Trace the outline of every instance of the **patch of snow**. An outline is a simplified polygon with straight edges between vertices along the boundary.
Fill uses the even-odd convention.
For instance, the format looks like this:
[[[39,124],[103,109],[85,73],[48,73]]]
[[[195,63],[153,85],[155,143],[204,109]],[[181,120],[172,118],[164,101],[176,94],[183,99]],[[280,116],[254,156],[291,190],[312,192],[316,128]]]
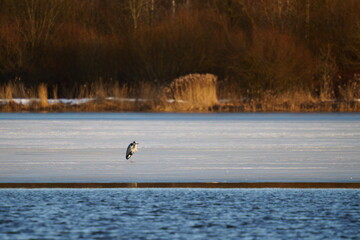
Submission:
[[[168,99],[167,102],[170,103],[188,103],[188,101],[182,100]]]
[[[87,98],[71,99],[61,98],[59,99],[48,99],[48,103],[51,104],[57,104],[62,103],[60,104],[78,105],[91,102],[96,100],[96,98]],[[0,99],[0,104],[7,104],[11,102],[12,101],[18,104],[27,105],[31,103],[32,102],[38,102],[41,100],[38,98],[14,98],[12,99]],[[124,98],[108,97],[104,100],[123,102],[145,102],[150,101],[149,99],[135,98]]]

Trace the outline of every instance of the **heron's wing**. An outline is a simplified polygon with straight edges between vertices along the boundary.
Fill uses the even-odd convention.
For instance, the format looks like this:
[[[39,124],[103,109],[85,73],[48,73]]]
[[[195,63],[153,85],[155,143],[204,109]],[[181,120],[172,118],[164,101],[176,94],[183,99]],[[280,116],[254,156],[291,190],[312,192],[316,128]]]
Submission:
[[[132,150],[132,144],[130,144],[127,149],[126,154],[126,159],[129,159],[131,157],[132,153],[131,148]]]
[[[126,154],[126,158],[127,160],[130,159],[133,154],[131,151],[127,156]]]

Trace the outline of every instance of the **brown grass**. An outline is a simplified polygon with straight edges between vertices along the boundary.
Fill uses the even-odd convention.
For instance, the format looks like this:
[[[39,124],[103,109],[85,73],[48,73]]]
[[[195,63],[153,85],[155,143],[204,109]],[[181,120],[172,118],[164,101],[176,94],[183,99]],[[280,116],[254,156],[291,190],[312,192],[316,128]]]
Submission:
[[[38,87],[38,95],[40,102],[39,102],[41,107],[44,108],[48,107],[49,106],[48,99],[48,95],[47,86],[44,84],[40,84]]]
[[[211,74],[191,74],[179,78],[172,81],[169,86],[164,89],[167,99],[171,99],[175,101],[171,104],[167,104],[165,111],[206,111],[213,106],[218,103],[217,92],[217,77]]]
[[[53,94],[53,98],[54,100],[58,100],[58,86],[56,85],[53,86],[53,92],[52,90]]]
[[[12,86],[13,85],[9,84],[5,87],[5,95],[4,95],[6,99],[10,100],[10,102],[13,98],[12,93]]]
[[[340,98],[345,101],[352,101],[357,98],[358,100],[360,97],[360,82],[356,81],[357,80],[352,80],[347,84],[341,87],[342,86],[339,86],[339,90]]]
[[[245,92],[230,96],[226,101],[218,101],[217,93],[219,89],[224,88],[223,84],[217,86],[217,77],[211,74],[191,74],[174,80],[163,90],[156,85],[145,82],[141,82],[137,87],[129,87],[125,84],[121,85],[117,82],[104,83],[100,81],[88,86],[84,85],[79,87],[77,98],[86,98],[91,100],[86,103],[69,105],[60,103],[50,104],[48,100],[48,89],[45,84],[41,84],[36,88],[25,88],[23,84],[11,82],[0,86],[0,98],[8,100],[7,104],[4,100],[0,105],[0,112],[43,111],[63,112],[68,111],[88,112],[101,111],[132,111],[173,112],[360,112],[360,84],[355,80],[338,88],[338,98],[329,99],[320,94],[315,95],[314,91],[304,90],[289,91],[282,93],[277,93],[273,91],[258,91],[255,98]],[[14,98],[34,98],[38,98],[27,105],[17,104]],[[52,86],[52,98],[58,99],[58,87]]]
[[[226,112],[360,112],[360,102],[353,98],[348,100],[336,99],[323,101],[320,96],[316,97],[308,91],[300,90],[293,92],[288,92],[281,94],[275,94],[271,92],[260,93],[261,97],[257,98],[251,98],[244,101],[231,101],[225,104],[219,105],[215,107],[215,111]]]

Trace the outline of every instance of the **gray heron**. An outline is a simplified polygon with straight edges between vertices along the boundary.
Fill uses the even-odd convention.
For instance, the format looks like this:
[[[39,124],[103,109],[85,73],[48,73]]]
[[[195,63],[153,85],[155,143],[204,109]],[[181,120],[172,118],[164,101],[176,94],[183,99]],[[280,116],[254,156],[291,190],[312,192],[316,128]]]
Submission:
[[[137,145],[140,144],[135,141],[131,142],[133,143],[130,143],[127,149],[126,154],[126,158],[127,160],[131,158],[131,157],[137,150]]]

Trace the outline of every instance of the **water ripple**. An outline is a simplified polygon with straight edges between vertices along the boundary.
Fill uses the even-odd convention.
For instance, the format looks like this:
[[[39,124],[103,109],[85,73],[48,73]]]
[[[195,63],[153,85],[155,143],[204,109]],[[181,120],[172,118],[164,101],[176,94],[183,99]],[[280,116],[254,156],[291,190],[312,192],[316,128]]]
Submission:
[[[305,190],[283,189],[133,189],[40,189],[27,190],[23,189],[11,190],[2,189],[0,193],[0,239],[185,239],[335,239],[339,238],[356,239],[360,234],[360,190]]]

